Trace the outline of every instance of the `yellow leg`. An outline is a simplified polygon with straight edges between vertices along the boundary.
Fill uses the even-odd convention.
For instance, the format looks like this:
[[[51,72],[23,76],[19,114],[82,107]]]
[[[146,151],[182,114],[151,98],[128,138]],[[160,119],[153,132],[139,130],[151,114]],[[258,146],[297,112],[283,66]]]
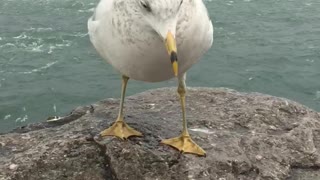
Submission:
[[[141,136],[143,135],[139,132],[130,127],[124,122],[123,117],[123,108],[125,95],[127,83],[130,77],[122,76],[122,88],[121,97],[119,114],[117,119],[112,126],[107,129],[106,129],[99,134],[102,136],[116,136],[122,139],[125,139],[131,136]]]
[[[195,154],[203,156],[205,155],[205,151],[192,140],[188,132],[187,127],[186,117],[185,108],[185,92],[186,94],[185,85],[185,76],[181,77],[183,78],[179,78],[179,81],[178,92],[180,96],[181,105],[182,109],[183,125],[183,130],[181,135],[177,137],[169,139],[162,140],[162,142],[160,143],[166,144],[175,148],[182,152],[187,153]]]

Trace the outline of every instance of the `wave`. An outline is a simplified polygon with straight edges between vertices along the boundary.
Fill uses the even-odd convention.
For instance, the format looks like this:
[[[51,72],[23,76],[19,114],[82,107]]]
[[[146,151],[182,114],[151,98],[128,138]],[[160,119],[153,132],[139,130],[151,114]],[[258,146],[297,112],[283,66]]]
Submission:
[[[41,28],[37,28],[32,27],[25,29],[25,31],[38,32],[44,32],[53,31],[53,28],[49,27]]]
[[[8,120],[11,116],[11,114],[7,114],[9,115],[5,115],[3,119],[4,120]]]
[[[57,39],[56,43],[50,42],[51,43],[46,42],[47,40],[40,37],[36,37],[29,35],[28,35],[24,32],[19,35],[14,37],[13,37],[12,41],[4,44],[0,45],[0,49],[4,48],[8,50],[21,51],[35,52],[37,53],[46,52],[49,54],[53,53],[53,50],[57,49],[61,49],[63,47],[67,47],[71,46],[72,42],[71,40]],[[77,37],[81,37],[82,38],[88,35],[86,34],[88,33],[77,33],[71,36]]]
[[[91,9],[87,9],[81,10],[81,9],[77,11],[80,12],[87,12],[85,13],[90,12],[94,12],[95,8],[89,8]]]
[[[26,122],[24,121],[28,120],[28,115],[23,116],[25,117],[20,117],[15,120],[15,122]]]
[[[48,54],[52,54],[54,49],[56,49],[56,46],[52,46],[52,44],[49,48]]]
[[[46,65],[35,69],[30,70],[30,71],[20,72],[17,74],[30,74],[34,73],[39,72],[41,71],[49,68],[55,64],[59,62],[58,61],[54,61],[54,62],[47,63]]]
[[[27,47],[26,49],[27,51],[36,52],[43,52],[42,47],[45,45],[41,44],[39,45],[36,43],[32,43],[32,45]]]
[[[7,43],[3,45],[0,45],[0,48],[7,47],[16,47],[16,45],[12,43]]]
[[[77,37],[81,37],[82,38],[88,36],[88,33],[81,33],[79,32],[71,36]]]
[[[28,37],[25,32],[22,33],[18,36],[12,38],[16,39],[27,39]],[[30,38],[30,37],[29,36],[29,38]]]

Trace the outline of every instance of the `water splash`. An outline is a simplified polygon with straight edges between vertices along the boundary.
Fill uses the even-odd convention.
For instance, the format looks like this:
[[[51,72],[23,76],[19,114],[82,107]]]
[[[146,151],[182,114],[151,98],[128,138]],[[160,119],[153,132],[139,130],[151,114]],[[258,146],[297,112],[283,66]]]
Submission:
[[[18,36],[12,38],[16,39],[24,39],[31,38],[27,36],[25,32],[22,33]]]
[[[3,119],[5,120],[9,120],[7,119],[11,118],[11,114],[7,114],[9,115],[5,115]]]
[[[26,122],[28,119],[28,115],[25,115],[25,116],[17,118],[15,121],[16,122]]]
[[[53,108],[54,112],[56,113],[57,112],[57,108],[55,104],[54,103]]]

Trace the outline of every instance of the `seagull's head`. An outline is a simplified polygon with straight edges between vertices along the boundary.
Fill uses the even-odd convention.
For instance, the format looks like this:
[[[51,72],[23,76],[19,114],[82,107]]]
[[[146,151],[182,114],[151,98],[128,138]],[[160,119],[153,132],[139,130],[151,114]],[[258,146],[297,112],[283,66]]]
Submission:
[[[175,76],[179,75],[178,74],[178,68],[176,40],[175,38],[177,21],[178,19],[178,14],[181,7],[183,3],[183,0],[137,0],[137,7],[138,5],[141,13],[142,13],[142,17],[141,21],[153,31],[158,34],[163,41],[169,54],[173,69]]]

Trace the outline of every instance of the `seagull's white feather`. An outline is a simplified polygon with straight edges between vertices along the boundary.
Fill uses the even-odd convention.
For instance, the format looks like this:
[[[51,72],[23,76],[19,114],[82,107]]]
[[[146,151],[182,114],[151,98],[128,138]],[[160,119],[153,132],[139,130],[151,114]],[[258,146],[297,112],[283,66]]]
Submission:
[[[213,40],[213,28],[212,24],[202,0],[184,0],[180,8],[178,8],[179,4],[179,0],[157,0],[159,1],[145,0],[155,3],[150,6],[158,13],[159,20],[148,14],[139,7],[140,0],[101,0],[96,9],[94,14],[88,21],[88,28],[91,42],[102,57],[107,60],[110,64],[122,74],[134,79],[143,81],[154,82],[163,81],[174,77],[169,56],[168,55],[163,40],[156,30],[151,28],[159,27],[167,21],[176,19],[175,37],[177,42],[179,70],[179,74],[185,73],[193,64],[197,62],[206,51],[211,47]],[[150,26],[145,22],[149,21]],[[175,15],[175,11],[178,11]]]

